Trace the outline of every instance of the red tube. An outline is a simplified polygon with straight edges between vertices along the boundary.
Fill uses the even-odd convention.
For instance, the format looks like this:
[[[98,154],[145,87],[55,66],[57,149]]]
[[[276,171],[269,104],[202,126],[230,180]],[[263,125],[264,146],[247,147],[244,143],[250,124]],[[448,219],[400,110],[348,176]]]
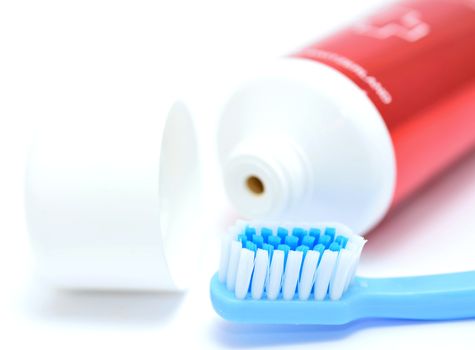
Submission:
[[[305,48],[294,56],[319,61],[333,67],[351,79],[366,92],[381,114],[391,134],[397,162],[397,177],[393,205],[398,203],[475,146],[475,0],[435,0],[415,1],[411,0],[391,5],[378,13],[324,40]]]

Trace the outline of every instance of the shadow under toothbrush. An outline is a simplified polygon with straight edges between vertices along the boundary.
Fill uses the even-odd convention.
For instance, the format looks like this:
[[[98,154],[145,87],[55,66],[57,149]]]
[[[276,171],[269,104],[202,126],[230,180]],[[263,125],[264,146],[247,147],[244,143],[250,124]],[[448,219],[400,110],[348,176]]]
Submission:
[[[351,337],[352,335],[367,329],[380,329],[396,327],[425,325],[443,323],[448,321],[420,321],[400,320],[378,319],[361,319],[344,325],[332,326],[304,325],[286,325],[240,324],[232,323],[222,320],[216,321],[211,330],[211,334],[223,347],[234,348],[250,348],[266,346],[298,344],[338,341]],[[459,322],[472,322],[469,320],[460,320]]]

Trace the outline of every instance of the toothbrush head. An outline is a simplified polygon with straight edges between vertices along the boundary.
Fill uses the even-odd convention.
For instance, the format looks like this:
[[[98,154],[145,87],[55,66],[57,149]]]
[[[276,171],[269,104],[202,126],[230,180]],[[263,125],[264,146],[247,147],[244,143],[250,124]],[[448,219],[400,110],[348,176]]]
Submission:
[[[475,271],[470,271],[436,275],[374,278],[354,277],[362,249],[366,241],[341,224],[287,225],[261,224],[238,222],[225,237],[222,244],[222,255],[219,270],[211,279],[211,298],[214,309],[224,318],[231,321],[248,323],[338,325],[365,318],[382,318],[424,320],[449,320],[475,317]]]
[[[211,288],[212,302],[219,314],[230,315],[224,311],[230,304],[237,305],[240,314],[246,304],[254,303],[267,304],[271,308],[279,303],[325,303],[340,300],[349,287],[355,274],[361,253],[366,240],[352,232],[347,226],[335,223],[309,224],[294,226],[289,224],[281,225],[238,221],[229,231],[222,241],[221,257],[219,271],[212,281]]]

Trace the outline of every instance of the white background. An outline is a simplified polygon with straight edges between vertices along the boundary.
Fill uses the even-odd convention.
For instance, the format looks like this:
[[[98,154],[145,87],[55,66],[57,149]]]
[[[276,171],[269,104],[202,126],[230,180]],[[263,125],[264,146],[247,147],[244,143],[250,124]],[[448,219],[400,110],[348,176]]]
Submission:
[[[221,99],[226,89],[258,63],[286,53],[333,30],[384,2],[334,0],[330,2],[294,0],[282,1],[241,0],[161,1],[44,1],[2,0],[0,7],[0,348],[92,349],[97,348],[207,348],[360,348],[442,347],[473,348],[475,343],[475,321],[441,322],[418,322],[366,320],[339,327],[256,326],[231,324],[220,319],[213,311],[208,296],[208,282],[217,265],[215,247],[219,233],[236,217],[224,198],[215,162],[213,145],[215,120]],[[157,100],[172,91],[182,93],[194,110],[202,143],[207,183],[208,230],[196,239],[209,240],[209,248],[192,289],[185,294],[69,293],[55,291],[36,279],[24,218],[23,191],[25,156],[34,125],[49,116],[113,113],[133,119],[133,113],[156,113]],[[423,190],[370,235],[360,267],[360,274],[379,276],[445,272],[475,269],[475,152]]]

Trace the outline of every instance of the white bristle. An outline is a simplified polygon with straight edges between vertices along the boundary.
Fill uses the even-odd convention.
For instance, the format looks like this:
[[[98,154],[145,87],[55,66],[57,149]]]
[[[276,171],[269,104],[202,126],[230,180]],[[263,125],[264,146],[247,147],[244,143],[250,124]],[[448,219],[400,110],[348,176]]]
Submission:
[[[350,258],[350,262],[348,264],[349,266],[347,275],[345,281],[345,283],[343,292],[345,292],[348,288],[350,284],[353,279],[357,269],[357,267],[359,263],[359,259],[360,255],[354,251],[352,251],[352,254]]]
[[[261,246],[262,242],[256,241],[244,249],[245,244],[239,240],[239,236],[246,233],[246,227],[250,227],[256,230],[257,235],[261,235],[263,227],[271,229],[273,236],[277,235],[278,227],[286,228],[291,236],[294,227],[286,223],[278,225],[267,223],[248,223],[241,221],[232,227],[224,238],[221,248],[221,257],[218,274],[219,280],[226,285],[227,289],[233,292],[237,299],[245,299],[249,293],[251,298],[257,300],[263,298],[270,300],[281,298],[285,300],[292,300],[297,292],[299,300],[309,300],[313,291],[313,299],[317,301],[324,300],[327,296],[332,300],[339,300],[350,285],[355,274],[362,250],[366,242],[364,238],[353,234],[347,227],[338,224],[302,225],[297,226],[309,232],[312,227],[320,230],[318,241],[325,235],[325,228],[331,227],[336,229],[336,235],[331,247],[326,249],[321,253],[319,249],[313,250],[311,245],[305,254],[301,249],[288,250],[286,258],[284,250],[279,249],[269,250],[268,245]],[[301,238],[300,244],[309,244],[312,240]],[[341,246],[343,237],[348,239],[344,248]],[[337,236],[344,236],[337,241]],[[247,242],[244,234],[243,241]]]
[[[251,287],[251,295],[253,299],[259,299],[263,296],[264,288],[265,284],[268,277],[269,259],[268,252],[262,249],[258,249],[256,254],[254,270]]]
[[[226,276],[228,268],[229,258],[230,254],[231,242],[234,238],[229,235],[225,235],[227,236],[223,238],[221,246],[221,255],[219,268],[218,273],[219,278],[220,282],[224,283],[226,280]]]
[[[346,282],[344,289],[344,291],[346,291],[354,277],[355,276],[362,250],[366,242],[362,237],[358,236],[353,236],[347,245],[347,249],[353,252],[353,256],[350,270],[347,277]]]
[[[299,251],[289,251],[287,258],[282,286],[282,295],[285,300],[291,300],[294,296],[296,290],[297,284],[299,278],[300,270],[303,254],[303,252]]]
[[[270,267],[269,275],[269,279],[266,291],[267,297],[268,299],[272,300],[276,299],[280,292],[282,279],[284,268],[284,259],[285,255],[283,251],[279,250],[275,250],[273,254],[272,261]]]
[[[351,241],[348,241],[347,246],[346,244],[346,248],[347,250],[356,251],[358,246],[355,242]]]
[[[338,252],[329,250],[325,250],[322,256],[322,258],[316,272],[315,289],[315,300],[323,300],[326,296],[330,280],[333,274],[333,270],[335,266],[338,256]]]
[[[226,280],[226,286],[229,291],[234,291],[239,260],[242,247],[241,242],[237,241],[232,241],[231,244]]]
[[[248,249],[241,249],[238,267],[236,276],[235,291],[235,295],[237,299],[244,299],[248,292],[252,274],[254,266],[254,259],[255,255],[254,252]]]
[[[333,277],[330,282],[329,293],[330,299],[335,300],[340,299],[344,291],[349,273],[350,273],[352,257],[352,253],[346,249],[342,249],[339,254],[337,261],[336,266],[333,273]]]
[[[319,251],[308,251],[304,260],[301,276],[298,287],[299,299],[302,300],[307,300],[309,297],[314,283],[315,273],[319,259],[320,255]]]

